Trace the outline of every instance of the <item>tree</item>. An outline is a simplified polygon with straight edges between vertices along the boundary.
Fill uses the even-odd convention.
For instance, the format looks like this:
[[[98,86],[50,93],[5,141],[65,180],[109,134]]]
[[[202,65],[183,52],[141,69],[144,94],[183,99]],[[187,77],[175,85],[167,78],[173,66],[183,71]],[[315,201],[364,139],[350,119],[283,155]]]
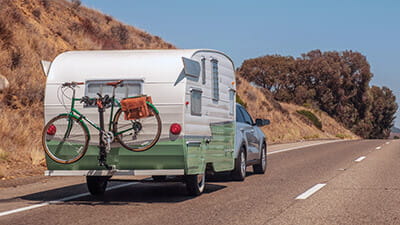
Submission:
[[[239,74],[246,79],[261,87],[266,88],[272,92],[278,100],[284,101],[288,101],[293,98],[294,87],[293,83],[293,75],[292,73],[294,70],[293,66],[295,61],[293,57],[287,57],[276,55],[270,55],[266,56],[253,59],[245,60],[239,70]]]
[[[385,87],[380,88],[376,86],[371,86],[370,93],[372,97],[371,118],[372,126],[372,130],[369,135],[369,138],[388,138],[390,134],[390,131],[394,124],[395,114],[397,110],[398,106],[396,103],[396,99],[392,92],[389,88]]]
[[[303,54],[298,58],[288,57],[277,55],[269,55],[257,58],[245,60],[239,70],[240,75],[254,84],[267,89],[272,93],[274,98],[279,101],[292,102],[298,104],[309,104],[317,107],[326,112],[358,135],[367,138],[380,138],[388,136],[388,130],[392,125],[394,114],[397,108],[390,89],[385,87],[381,89],[377,87],[369,88],[369,83],[373,76],[370,70],[370,66],[365,56],[358,52],[348,51],[339,52],[335,51],[323,52],[319,50],[314,50],[307,53]]]

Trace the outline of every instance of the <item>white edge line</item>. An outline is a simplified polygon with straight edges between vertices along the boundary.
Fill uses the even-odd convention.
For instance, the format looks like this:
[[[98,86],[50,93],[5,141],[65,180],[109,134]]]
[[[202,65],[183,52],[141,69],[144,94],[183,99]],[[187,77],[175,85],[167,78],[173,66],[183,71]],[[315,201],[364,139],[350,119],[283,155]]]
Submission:
[[[326,185],[326,183],[321,183],[323,184],[317,184],[311,188],[309,189],[305,192],[296,197],[296,199],[302,200],[306,199],[318,191]]]
[[[386,142],[386,144],[390,144],[390,142]]]
[[[311,144],[302,146],[293,147],[280,150],[272,151],[273,152],[268,152],[267,155],[268,155],[284,152],[288,151],[295,150],[308,147],[320,145],[332,143],[344,141],[342,140],[336,140],[332,141],[326,142]]]
[[[0,217],[12,214],[29,210],[45,206],[52,204],[62,203],[63,202],[78,198],[88,196],[91,194],[88,192],[85,193],[79,194],[67,197],[52,201],[49,201],[42,203],[16,209],[2,212],[0,212]],[[106,191],[108,191],[116,189],[121,188],[132,185],[136,184],[139,182],[135,182],[131,183],[128,183],[117,185],[111,187],[106,189]]]
[[[375,148],[377,149],[375,150],[379,150],[383,147],[379,146]]]
[[[362,156],[358,158],[354,161],[356,162],[360,162],[366,158],[366,156]]]
[[[44,202],[46,203],[36,204],[31,206],[25,207],[20,208],[16,209],[3,212],[0,213],[0,217],[3,216],[12,214],[20,212],[25,211],[32,209],[37,208],[44,206],[46,206],[50,204],[49,202]]]

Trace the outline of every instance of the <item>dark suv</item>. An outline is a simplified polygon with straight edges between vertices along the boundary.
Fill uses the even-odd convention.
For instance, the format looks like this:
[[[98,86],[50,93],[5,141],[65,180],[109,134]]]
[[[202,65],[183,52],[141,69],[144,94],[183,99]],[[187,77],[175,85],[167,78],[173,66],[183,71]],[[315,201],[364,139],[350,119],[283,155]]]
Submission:
[[[246,167],[252,165],[253,167],[254,173],[263,174],[265,173],[267,161],[267,144],[265,135],[259,127],[270,124],[270,121],[265,119],[258,119],[254,122],[252,118],[245,108],[239,104],[236,104],[236,124],[235,157],[235,169],[231,173],[233,179],[241,181],[245,179],[246,173]]]

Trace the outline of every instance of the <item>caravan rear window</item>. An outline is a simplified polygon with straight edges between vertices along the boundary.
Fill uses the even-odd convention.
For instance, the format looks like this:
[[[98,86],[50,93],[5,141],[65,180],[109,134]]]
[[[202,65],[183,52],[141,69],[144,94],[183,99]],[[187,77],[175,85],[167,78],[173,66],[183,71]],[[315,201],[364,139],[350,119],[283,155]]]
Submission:
[[[115,81],[117,80],[94,80],[90,81],[86,81],[85,84],[86,86],[85,91],[85,95],[90,97],[93,98],[97,97],[97,93],[99,93],[103,96],[107,94],[111,97],[113,87],[111,86],[106,85],[106,83]],[[121,87],[117,87],[116,90],[116,97],[117,99],[121,99],[130,96],[134,96],[141,95],[142,93],[142,81],[131,80],[127,80],[123,82],[123,86]]]

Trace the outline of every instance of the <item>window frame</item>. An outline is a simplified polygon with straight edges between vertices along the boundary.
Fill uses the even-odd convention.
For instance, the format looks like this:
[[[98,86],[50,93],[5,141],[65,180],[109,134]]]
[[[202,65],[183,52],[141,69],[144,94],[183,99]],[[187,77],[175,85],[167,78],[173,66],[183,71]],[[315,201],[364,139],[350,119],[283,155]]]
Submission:
[[[210,61],[212,66],[212,99],[215,101],[219,101],[219,77],[218,64],[218,60],[214,58],[213,57]]]
[[[86,80],[85,83],[85,92],[84,90],[85,96],[88,96],[92,98],[96,97],[97,96],[93,96],[92,97],[93,93],[89,93],[89,85],[94,85],[98,84],[103,86],[101,87],[105,86],[105,83],[118,81],[121,79],[107,79],[101,80],[98,79],[94,80]],[[139,93],[136,95],[143,95],[143,80],[124,80],[123,82],[128,85],[131,84],[137,84],[139,88]],[[116,92],[116,99],[120,99],[132,96],[134,96],[137,94],[125,93],[123,97],[117,95],[117,89]],[[111,98],[112,93],[113,92],[109,93],[108,92],[104,93],[102,89],[100,93],[100,90],[99,93],[103,95],[106,94],[108,94]],[[90,106],[86,106],[84,107],[88,107]]]
[[[202,116],[202,95],[203,91],[201,89],[195,88],[191,88],[190,91],[190,107],[191,115],[196,116]],[[200,94],[199,105],[199,111],[194,111],[195,101],[193,101],[194,97],[193,99],[194,95],[192,94],[196,93],[196,92]]]
[[[229,115],[234,115],[235,106],[236,102],[236,91],[233,89],[229,89]]]
[[[245,123],[245,121],[243,113],[242,113],[239,105],[236,105],[236,122]]]
[[[242,107],[241,106],[241,110],[243,114],[244,120],[244,122],[248,124],[253,126],[254,124],[254,122],[250,114]],[[247,119],[250,119],[250,121],[247,121]],[[248,118],[245,117],[248,116]]]
[[[203,57],[201,59],[201,68],[202,84],[205,85],[206,83],[206,59],[207,58]]]

